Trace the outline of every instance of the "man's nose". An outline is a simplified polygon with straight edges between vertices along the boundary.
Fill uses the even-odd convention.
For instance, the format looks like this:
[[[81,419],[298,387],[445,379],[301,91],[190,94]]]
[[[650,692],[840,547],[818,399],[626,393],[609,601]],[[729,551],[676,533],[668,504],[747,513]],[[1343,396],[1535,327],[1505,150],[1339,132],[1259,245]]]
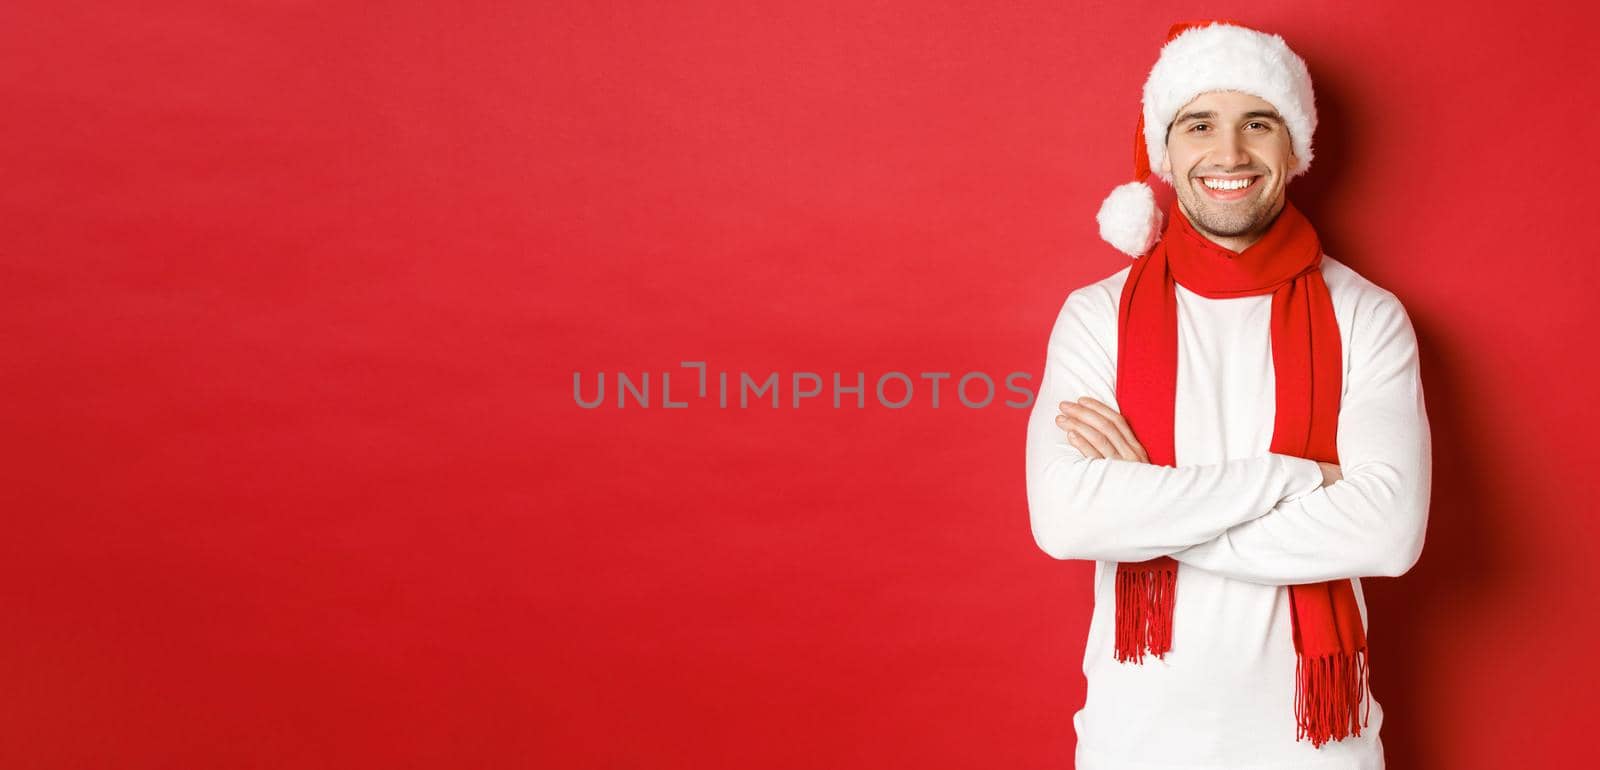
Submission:
[[[1243,138],[1237,132],[1225,132],[1218,144],[1216,162],[1224,168],[1234,168],[1248,164],[1249,160],[1245,147]]]

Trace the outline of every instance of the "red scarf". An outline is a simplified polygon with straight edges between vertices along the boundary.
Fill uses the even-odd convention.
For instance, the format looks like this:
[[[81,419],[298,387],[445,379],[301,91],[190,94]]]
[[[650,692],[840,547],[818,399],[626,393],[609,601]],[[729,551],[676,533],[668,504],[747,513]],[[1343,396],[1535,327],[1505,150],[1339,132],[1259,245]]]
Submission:
[[[1145,256],[1135,259],[1120,298],[1116,394],[1121,412],[1153,463],[1175,467],[1174,422],[1178,356],[1178,326],[1175,282],[1208,299],[1271,294],[1271,352],[1275,369],[1276,415],[1270,451],[1337,464],[1336,436],[1341,388],[1341,337],[1320,267],[1322,252],[1316,232],[1304,215],[1286,199],[1282,210],[1262,238],[1239,253],[1217,245],[1196,230],[1174,201],[1162,239]],[[1368,646],[1350,578],[1289,587],[1293,635],[1297,656],[1295,713],[1298,739],[1309,738],[1314,746],[1360,733],[1359,704],[1366,692]],[[1146,648],[1160,658],[1170,649],[1178,561],[1165,556],[1138,563],[1117,564],[1115,653],[1118,660],[1142,662]]]

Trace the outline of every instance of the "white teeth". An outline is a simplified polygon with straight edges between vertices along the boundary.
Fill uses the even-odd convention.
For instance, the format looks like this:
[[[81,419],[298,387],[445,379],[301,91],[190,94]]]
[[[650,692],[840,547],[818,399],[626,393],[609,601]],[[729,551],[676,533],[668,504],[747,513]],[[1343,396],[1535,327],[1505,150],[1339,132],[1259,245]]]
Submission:
[[[1203,178],[1202,183],[1206,186],[1212,189],[1225,190],[1234,190],[1241,189],[1248,186],[1252,182],[1252,178],[1236,180],[1222,180],[1210,178]]]

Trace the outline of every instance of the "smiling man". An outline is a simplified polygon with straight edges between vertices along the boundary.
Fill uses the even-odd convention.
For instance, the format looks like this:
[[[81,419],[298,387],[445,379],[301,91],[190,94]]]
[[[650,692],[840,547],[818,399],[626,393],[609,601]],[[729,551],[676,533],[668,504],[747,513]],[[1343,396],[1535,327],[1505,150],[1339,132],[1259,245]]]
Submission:
[[[1384,767],[1381,707],[1371,693],[1366,610],[1360,578],[1401,576],[1418,560],[1423,545],[1431,486],[1431,443],[1413,325],[1397,297],[1323,252],[1314,227],[1286,196],[1288,181],[1309,169],[1316,115],[1308,69],[1280,38],[1229,21],[1175,24],[1146,83],[1135,143],[1135,180],[1112,191],[1097,216],[1103,239],[1134,258],[1131,265],[1068,294],[1050,335],[1041,387],[1027,429],[1027,490],[1033,536],[1054,558],[1094,560],[1094,605],[1083,661],[1088,696],[1074,717],[1078,770],[1282,769],[1371,770]],[[1164,218],[1145,179],[1154,171],[1173,186],[1176,199]]]

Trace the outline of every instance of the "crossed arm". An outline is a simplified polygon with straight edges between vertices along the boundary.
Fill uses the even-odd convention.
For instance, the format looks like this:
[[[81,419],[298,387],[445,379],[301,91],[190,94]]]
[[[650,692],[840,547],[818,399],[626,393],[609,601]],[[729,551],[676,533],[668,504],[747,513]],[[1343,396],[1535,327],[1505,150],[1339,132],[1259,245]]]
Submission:
[[[1431,442],[1422,394],[1414,329],[1399,301],[1387,293],[1363,309],[1352,333],[1349,384],[1342,402],[1337,437],[1343,477],[1325,486],[1321,465],[1307,458],[1271,453],[1206,465],[1156,466],[1144,461],[1142,450],[1108,456],[1097,450],[1093,426],[1076,420],[1071,425],[1086,437],[1072,441],[1056,421],[1059,404],[1086,396],[1114,407],[1116,297],[1098,283],[1075,291],[1066,300],[1051,335],[1039,395],[1028,422],[1027,483],[1032,531],[1040,548],[1055,558],[1137,562],[1163,555],[1235,579],[1271,585],[1308,583],[1344,577],[1397,576],[1409,570],[1420,555],[1426,526],[1431,479]]]

